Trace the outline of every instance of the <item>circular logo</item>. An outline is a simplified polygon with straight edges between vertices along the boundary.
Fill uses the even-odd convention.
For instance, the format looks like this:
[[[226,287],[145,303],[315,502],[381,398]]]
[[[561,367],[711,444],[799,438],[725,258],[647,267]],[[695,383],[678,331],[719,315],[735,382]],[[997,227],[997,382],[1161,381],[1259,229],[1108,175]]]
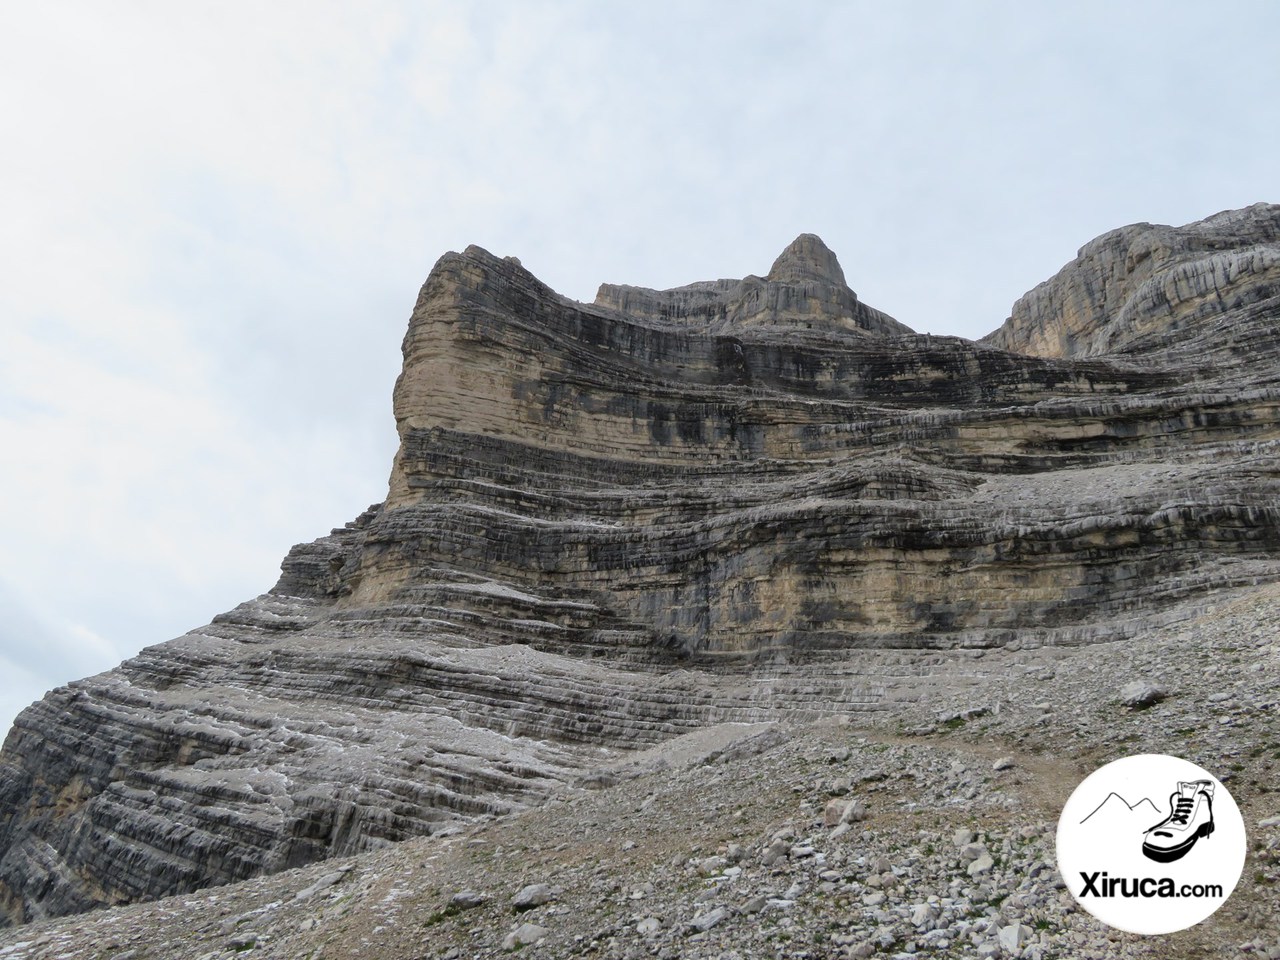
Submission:
[[[1189,761],[1163,754],[1145,754],[1119,759],[1096,770],[1075,789],[1062,811],[1057,832],[1057,860],[1065,884],[1082,907],[1102,922],[1124,931],[1142,934],[1166,934],[1187,928],[1211,916],[1231,895],[1243,868],[1247,843],[1242,817],[1230,793],[1213,775]]]

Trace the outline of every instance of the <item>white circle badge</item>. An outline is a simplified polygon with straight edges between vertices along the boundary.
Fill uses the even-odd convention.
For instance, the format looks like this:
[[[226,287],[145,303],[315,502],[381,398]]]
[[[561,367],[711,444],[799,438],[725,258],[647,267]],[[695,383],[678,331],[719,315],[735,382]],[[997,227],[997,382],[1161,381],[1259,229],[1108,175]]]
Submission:
[[[1190,927],[1212,915],[1230,896],[1242,872],[1247,844],[1243,821],[1236,803],[1221,782],[1196,764],[1166,754],[1145,754],[1124,758],[1103,766],[1080,783],[1066,803],[1057,829],[1057,859],[1063,880],[1080,905],[1102,922],[1124,931],[1147,935],[1171,933]]]

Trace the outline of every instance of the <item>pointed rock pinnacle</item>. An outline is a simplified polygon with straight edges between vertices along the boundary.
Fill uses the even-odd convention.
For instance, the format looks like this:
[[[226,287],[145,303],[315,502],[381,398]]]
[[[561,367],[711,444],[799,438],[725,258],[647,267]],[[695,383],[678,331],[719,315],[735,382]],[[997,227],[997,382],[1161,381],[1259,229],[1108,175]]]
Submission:
[[[792,282],[819,281],[843,287],[846,283],[844,275],[836,256],[817,235],[805,233],[798,236],[778,257],[773,264],[767,277],[768,281]]]

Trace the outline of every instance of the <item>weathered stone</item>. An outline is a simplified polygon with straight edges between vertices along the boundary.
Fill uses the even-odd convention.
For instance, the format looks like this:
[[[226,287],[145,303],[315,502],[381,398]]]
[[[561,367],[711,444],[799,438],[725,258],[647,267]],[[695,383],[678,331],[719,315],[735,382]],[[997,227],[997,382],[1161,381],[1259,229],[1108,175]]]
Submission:
[[[512,908],[517,911],[529,910],[546,904],[556,899],[556,892],[552,887],[544,883],[526,885],[515,896],[512,900]]]
[[[1160,702],[1167,698],[1168,693],[1165,688],[1157,684],[1143,680],[1135,680],[1125,685],[1120,692],[1121,704],[1133,708],[1142,708],[1151,706]]]
[[[824,825],[828,827],[851,824],[865,819],[867,815],[865,804],[858,798],[850,799],[833,799],[826,804],[823,815]]]
[[[636,925],[635,929],[641,936],[650,937],[656,936],[660,931],[662,927],[661,921],[657,918],[653,917],[648,917],[639,921]]]
[[[1028,925],[1014,923],[998,928],[997,935],[997,940],[1003,950],[1008,954],[1015,955],[1034,933]]]
[[[468,910],[478,908],[487,902],[488,898],[485,894],[472,890],[464,890],[454,894],[450,899],[449,904],[452,908],[460,910]]]
[[[696,916],[689,924],[691,930],[695,932],[705,932],[718,925],[730,915],[729,909],[723,906],[718,906],[705,913]]]
[[[727,858],[720,856],[714,856],[699,860],[694,865],[699,875],[705,877],[709,877],[721,873],[728,864]]]
[[[851,824],[865,820],[868,815],[866,804],[859,798],[855,798],[847,802],[841,816],[841,823],[846,824]]]
[[[967,868],[967,873],[972,877],[978,877],[991,871],[994,866],[994,859],[987,853],[983,853],[969,864]]]
[[[762,866],[770,867],[786,859],[790,846],[785,839],[775,837],[762,852],[761,857]]]
[[[348,871],[332,871],[309,886],[301,890],[295,895],[295,899],[300,900],[306,899],[341,882],[345,877]]]
[[[506,951],[513,951],[525,946],[537,943],[546,937],[550,931],[545,927],[531,923],[526,923],[521,925],[507,935],[502,944],[502,949]]]
[[[939,915],[939,911],[936,905],[927,903],[924,903],[915,905],[911,917],[911,923],[918,928],[924,927],[936,920]]]
[[[960,849],[960,854],[962,858],[970,861],[978,858],[988,852],[986,845],[980,842],[972,842],[967,844]]]
[[[842,823],[850,822],[846,819],[846,811],[855,801],[840,799],[832,799],[824,807],[823,819],[825,827],[834,827]]]

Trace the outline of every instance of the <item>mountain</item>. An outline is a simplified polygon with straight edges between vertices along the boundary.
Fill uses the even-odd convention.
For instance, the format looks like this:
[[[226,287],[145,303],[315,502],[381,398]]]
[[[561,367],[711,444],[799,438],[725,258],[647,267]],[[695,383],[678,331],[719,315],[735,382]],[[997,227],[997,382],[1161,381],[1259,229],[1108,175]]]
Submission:
[[[1176,228],[1146,223],[1131,225],[1103,235],[1082,248],[1074,262],[1018,300],[1008,321],[982,341],[1004,349],[1046,357],[1082,357],[1099,356],[1158,357],[1167,362],[1214,359],[1229,364],[1241,360],[1254,345],[1274,357],[1274,299],[1280,291],[1280,207],[1257,203],[1246,209],[1222,212],[1203,221]]]
[[[287,556],[272,590],[103,674],[54,690],[18,718],[0,753],[0,911],[13,923],[189,891],[379,847],[540,805],[567,784],[608,784],[620,756],[712,724],[842,717],[869,724],[901,702],[943,702],[983,650],[1052,650],[1147,636],[1230,589],[1280,581],[1278,255],[1279,207],[1260,205],[1176,229],[1138,225],[1103,237],[1017,305],[1006,324],[982,342],[915,334],[853,294],[835,257],[815,235],[797,237],[766,274],[660,291],[605,285],[592,305],[561,298],[518,264],[475,247],[442,256],[423,285],[410,318],[393,404],[400,441],[385,502]]]

